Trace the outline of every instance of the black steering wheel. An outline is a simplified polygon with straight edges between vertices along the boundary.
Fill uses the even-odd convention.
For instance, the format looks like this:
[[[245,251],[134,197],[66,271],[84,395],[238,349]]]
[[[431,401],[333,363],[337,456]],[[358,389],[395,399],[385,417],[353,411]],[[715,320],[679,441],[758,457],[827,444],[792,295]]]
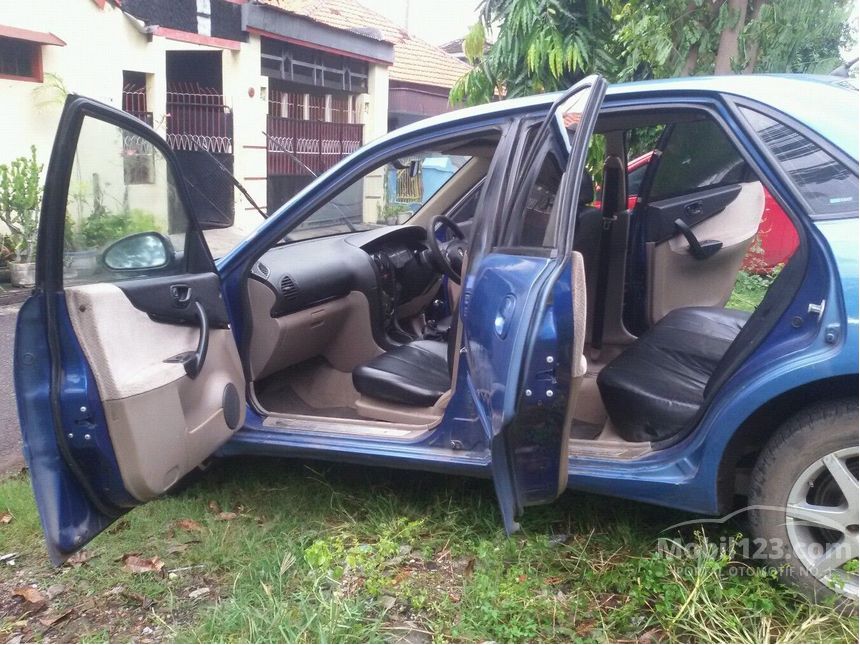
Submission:
[[[427,240],[433,265],[439,272],[447,276],[457,284],[460,284],[462,267],[467,247],[464,234],[458,225],[449,218],[443,215],[436,215],[430,222],[427,232]],[[454,237],[449,241],[440,243],[436,233],[439,225],[450,230]]]

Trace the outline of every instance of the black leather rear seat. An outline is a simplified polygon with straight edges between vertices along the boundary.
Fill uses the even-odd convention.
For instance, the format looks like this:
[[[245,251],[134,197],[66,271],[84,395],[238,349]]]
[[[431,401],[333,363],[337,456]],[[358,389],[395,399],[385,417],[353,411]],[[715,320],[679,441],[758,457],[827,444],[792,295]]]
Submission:
[[[627,441],[659,441],[678,433],[692,419],[703,403],[705,389],[718,364],[749,318],[750,313],[729,309],[702,307],[690,307],[673,310],[598,373],[597,383],[606,409],[619,434]]]

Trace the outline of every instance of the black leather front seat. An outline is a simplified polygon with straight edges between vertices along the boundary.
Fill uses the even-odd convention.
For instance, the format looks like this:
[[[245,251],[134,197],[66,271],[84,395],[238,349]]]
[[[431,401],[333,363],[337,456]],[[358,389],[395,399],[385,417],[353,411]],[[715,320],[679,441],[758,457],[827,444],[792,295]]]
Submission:
[[[391,350],[376,357],[354,369],[352,375],[355,388],[363,395],[404,405],[426,407],[432,406],[450,386],[451,378],[449,367],[449,347],[454,341],[447,343],[431,340],[418,340]]]
[[[627,441],[659,441],[680,432],[695,415],[703,403],[706,385],[717,369],[718,364],[749,318],[750,313],[729,309],[702,307],[674,309],[602,369],[597,378],[598,387],[609,416],[619,434]]]

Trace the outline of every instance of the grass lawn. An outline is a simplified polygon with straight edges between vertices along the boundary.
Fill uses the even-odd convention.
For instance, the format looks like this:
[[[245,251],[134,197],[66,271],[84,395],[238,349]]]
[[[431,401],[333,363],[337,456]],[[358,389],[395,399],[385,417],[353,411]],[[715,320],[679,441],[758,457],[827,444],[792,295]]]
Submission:
[[[49,567],[28,482],[23,474],[0,483],[0,515],[11,514],[11,521],[0,525],[0,555],[15,552],[14,561],[0,562],[0,639],[71,641],[356,641],[360,642],[531,641],[726,641],[857,642],[857,619],[808,602],[745,563],[691,551],[689,557],[660,555],[655,543],[664,528],[689,516],[649,506],[569,492],[553,505],[527,510],[522,532],[509,539],[503,534],[491,483],[461,478],[282,460],[232,460],[221,463],[184,491],[131,512],[87,547],[83,561],[55,570]],[[162,570],[132,574],[122,561],[129,554],[137,554],[149,568]],[[12,594],[25,585],[34,585],[43,597],[29,603]]]
[[[657,539],[664,536],[688,545],[704,542],[701,532],[662,532],[689,515],[645,505],[570,492],[552,505],[528,509],[521,532],[510,538],[504,536],[491,483],[461,478],[295,461],[258,459],[223,461],[182,491],[129,513],[87,547],[82,557],[59,570],[49,566],[28,479],[24,474],[0,481],[0,642],[137,641],[371,642],[522,641],[569,642],[619,641],[858,642],[858,621],[827,606],[812,604],[740,558],[693,548],[671,555],[657,550]],[[729,306],[751,310],[765,293],[768,279],[741,275]],[[740,524],[707,536],[716,542],[744,531]]]
[[[760,275],[741,271],[737,276],[734,289],[726,306],[730,308],[742,310],[751,312],[756,308],[763,298],[767,290],[778,274],[777,273],[765,274]]]

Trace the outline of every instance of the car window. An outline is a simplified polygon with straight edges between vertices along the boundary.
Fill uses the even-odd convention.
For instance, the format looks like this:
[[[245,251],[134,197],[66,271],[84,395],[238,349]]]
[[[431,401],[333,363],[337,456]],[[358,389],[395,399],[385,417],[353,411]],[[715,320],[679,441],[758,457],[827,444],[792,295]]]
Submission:
[[[813,213],[825,215],[858,213],[858,178],[846,167],[813,142],[795,130],[755,110],[741,107],[741,112],[756,131],[765,145],[776,158],[811,208]]]
[[[528,248],[555,248],[553,208],[560,186],[563,172],[562,166],[553,150],[549,150],[544,155],[537,172],[526,176],[531,183],[524,201],[518,201],[510,218],[505,235],[503,246],[507,248],[523,247]]]
[[[363,175],[314,212],[289,234],[286,241],[291,242],[376,227],[402,224],[406,222],[458,172],[472,157],[465,155],[455,155],[430,150],[394,160]]]
[[[645,172],[648,164],[644,164],[629,172],[627,176],[627,187],[628,195],[638,195]]]
[[[635,127],[627,130],[624,133],[627,164],[629,170],[627,178],[627,190],[628,196],[635,196],[639,194],[644,176],[652,157],[652,153],[657,147],[666,125],[660,125]]]
[[[146,277],[156,270],[159,275],[185,272],[182,262],[170,265],[155,240],[160,239],[180,253],[184,250],[189,218],[176,187],[175,178],[165,156],[147,141],[134,133],[103,121],[87,117],[82,123],[71,175],[67,203],[64,236],[64,284],[75,284],[123,280]],[[140,233],[156,233],[154,237],[140,239],[151,244],[137,244],[135,258],[125,257],[124,262],[133,264],[135,271],[112,271],[105,262],[107,250],[120,239]]]
[[[658,165],[649,196],[650,201],[681,195],[704,189],[742,182],[748,173],[747,165],[721,127],[712,119],[677,123],[673,125]]]
[[[451,215],[451,219],[458,224],[469,222],[474,218],[481,195],[483,180],[474,185],[469,191],[455,206]]]

